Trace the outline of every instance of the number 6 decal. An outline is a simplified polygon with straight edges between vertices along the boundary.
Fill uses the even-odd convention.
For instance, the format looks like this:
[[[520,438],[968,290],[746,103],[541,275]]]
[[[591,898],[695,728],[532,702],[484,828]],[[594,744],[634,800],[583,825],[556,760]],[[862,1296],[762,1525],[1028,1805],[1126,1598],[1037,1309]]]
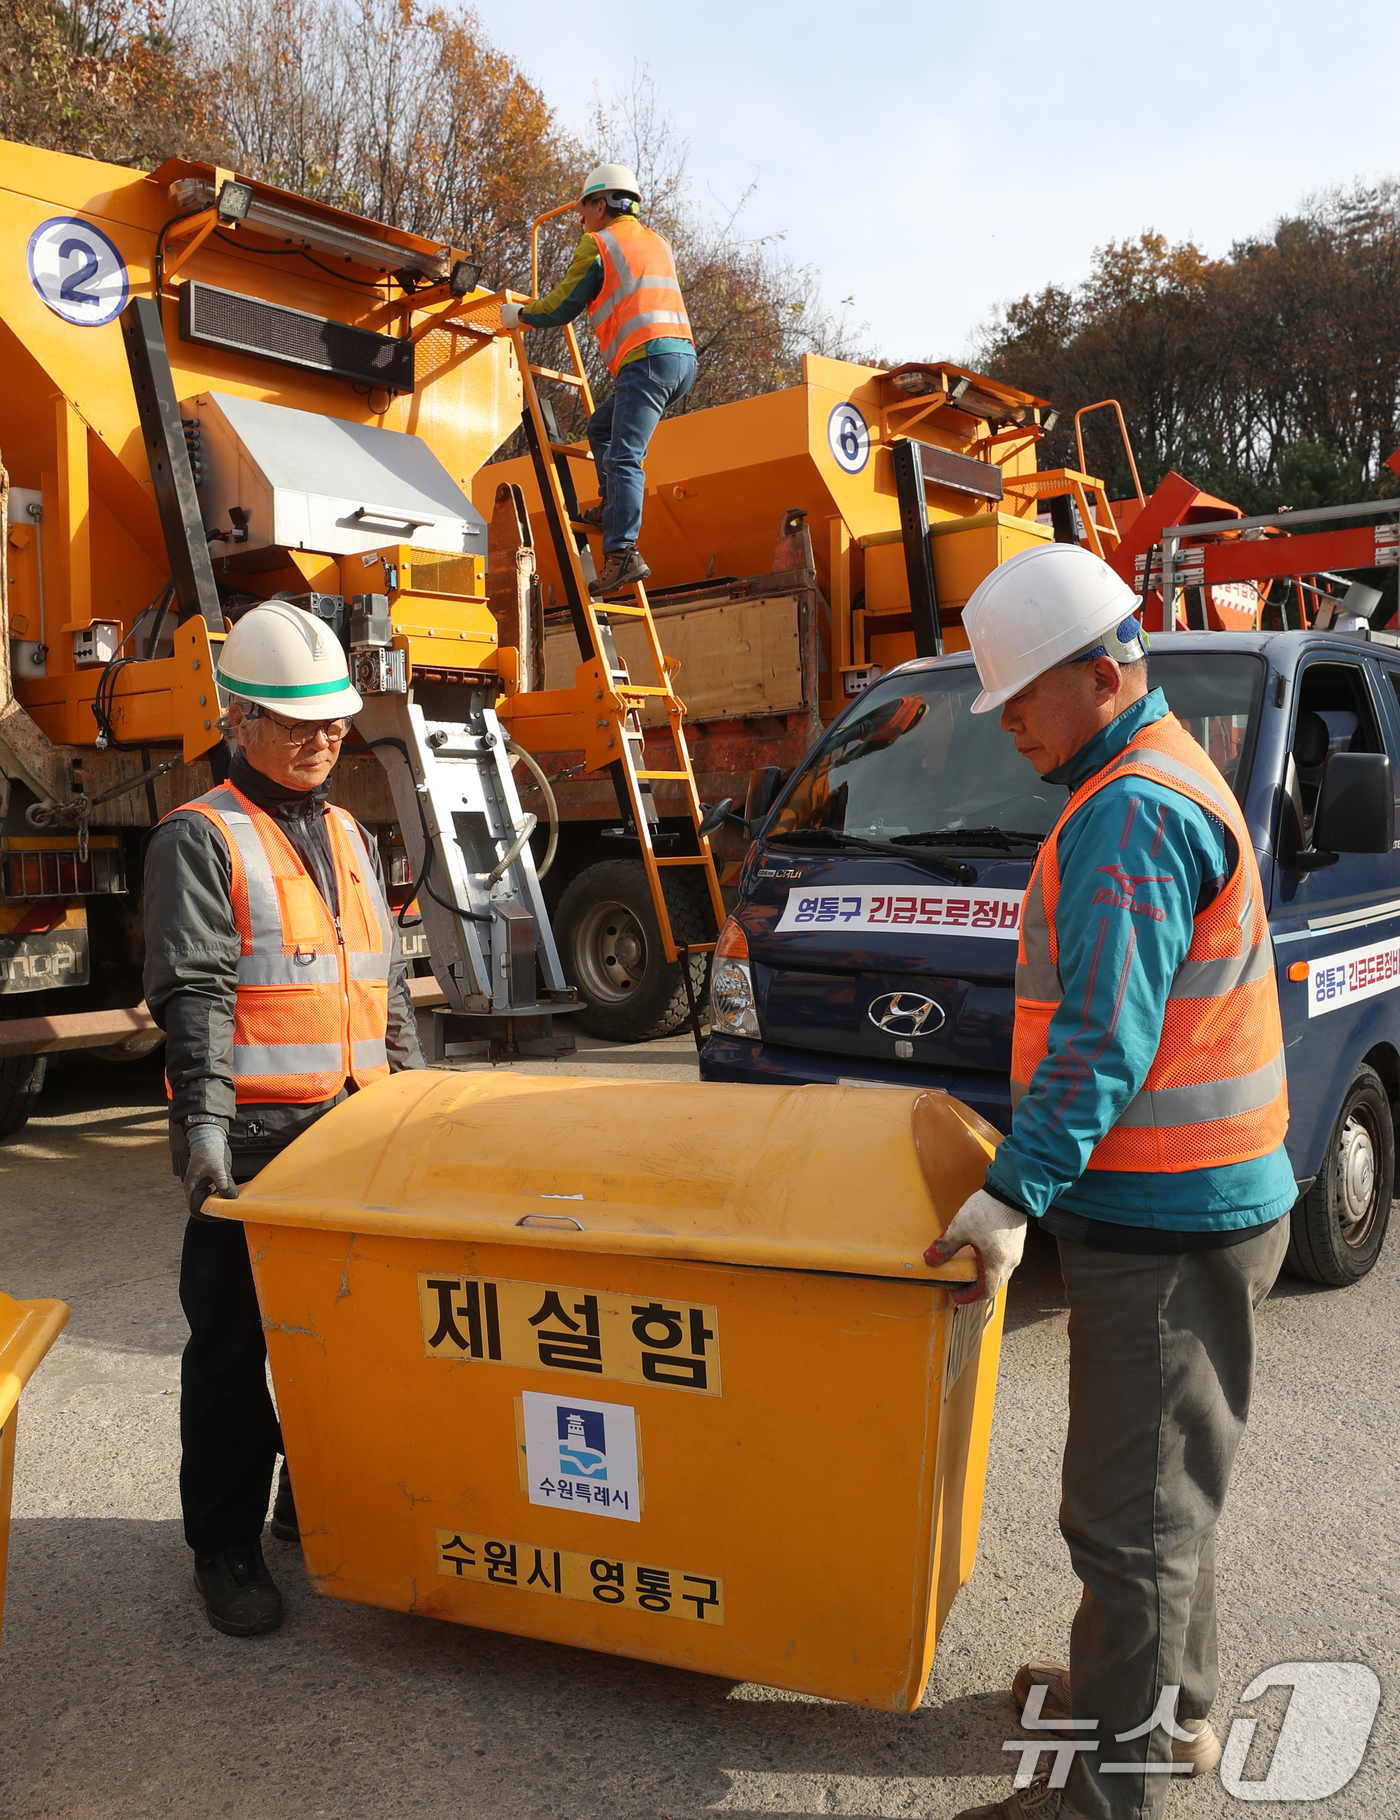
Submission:
[[[859,473],[867,463],[870,451],[870,433],[867,423],[860,411],[852,403],[844,402],[833,408],[828,421],[828,442],[833,457],[843,470],[851,474]]]
[[[74,326],[100,327],[117,319],[130,296],[127,269],[115,245],[99,228],[78,217],[56,217],[43,222],[30,237],[27,256],[29,276],[36,292],[49,309]]]

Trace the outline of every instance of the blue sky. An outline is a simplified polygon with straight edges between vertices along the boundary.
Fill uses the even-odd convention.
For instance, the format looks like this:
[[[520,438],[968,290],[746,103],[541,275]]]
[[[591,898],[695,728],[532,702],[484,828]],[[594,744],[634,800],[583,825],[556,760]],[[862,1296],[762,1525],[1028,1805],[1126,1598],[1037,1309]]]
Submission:
[[[1400,173],[1400,6],[1393,0],[1261,5],[1199,3],[977,6],[817,0],[805,6],[705,0],[697,7],[616,0],[590,7],[575,0],[479,1],[486,31],[540,86],[565,125],[584,131],[595,93],[607,100],[637,62],[647,66],[680,134],[690,142],[690,171],[697,197],[727,209],[757,180],[744,220],[751,236],[782,234],[784,251],[819,270],[825,302],[854,297],[853,320],[870,324],[862,342],[889,357],[958,356],[997,301],[1085,275],[1094,246],[1151,228],[1219,254],[1319,188]]]

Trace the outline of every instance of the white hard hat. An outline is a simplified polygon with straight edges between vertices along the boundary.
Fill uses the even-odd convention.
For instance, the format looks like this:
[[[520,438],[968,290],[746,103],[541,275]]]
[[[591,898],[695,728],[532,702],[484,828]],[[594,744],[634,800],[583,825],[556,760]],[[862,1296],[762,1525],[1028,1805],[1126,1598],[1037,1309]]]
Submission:
[[[1072,658],[1103,654],[1125,664],[1145,656],[1135,594],[1105,562],[1076,544],[1054,542],[1020,552],[992,571],[975,589],[963,611],[963,620],[983,689],[972,707],[973,714],[992,711],[1053,667]]]
[[[627,167],[619,163],[605,163],[594,168],[585,180],[579,198],[580,202],[601,194],[624,195],[635,201],[640,201],[640,190],[634,173]]]
[[[362,699],[350,683],[345,652],[326,623],[288,602],[270,601],[244,613],[226,639],[218,656],[215,679],[221,690],[253,702],[298,722],[352,716],[362,708]]]

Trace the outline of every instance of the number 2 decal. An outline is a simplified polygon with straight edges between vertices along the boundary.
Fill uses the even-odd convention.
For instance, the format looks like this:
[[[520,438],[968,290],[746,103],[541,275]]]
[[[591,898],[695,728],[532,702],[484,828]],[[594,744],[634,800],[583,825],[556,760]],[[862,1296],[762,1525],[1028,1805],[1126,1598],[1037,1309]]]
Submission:
[[[35,291],[49,309],[74,327],[101,327],[117,319],[129,297],[128,272],[122,257],[112,240],[92,223],[78,217],[56,217],[41,223],[30,237],[27,253],[28,272]]]
[[[59,294],[60,300],[84,306],[99,305],[101,300],[97,295],[85,293],[80,286],[99,275],[100,267],[99,259],[85,239],[70,237],[62,242],[59,249],[59,260],[63,263],[75,258],[80,262],[77,270],[68,274],[63,280]]]

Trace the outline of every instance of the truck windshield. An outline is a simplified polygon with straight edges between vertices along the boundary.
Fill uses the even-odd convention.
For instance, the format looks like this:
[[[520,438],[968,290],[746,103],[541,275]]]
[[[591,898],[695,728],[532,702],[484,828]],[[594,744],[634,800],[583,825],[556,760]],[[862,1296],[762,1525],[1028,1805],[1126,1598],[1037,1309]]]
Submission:
[[[971,664],[892,675],[872,687],[857,712],[832,729],[806,766],[765,838],[826,845],[868,842],[1032,852],[1065,807],[1065,789],[1043,781],[999,726],[999,715],[970,713],[981,685]],[[1149,682],[1163,689],[1172,708],[1239,793],[1241,781],[1236,777],[1263,686],[1266,665],[1252,653],[1196,650],[1150,658]]]

